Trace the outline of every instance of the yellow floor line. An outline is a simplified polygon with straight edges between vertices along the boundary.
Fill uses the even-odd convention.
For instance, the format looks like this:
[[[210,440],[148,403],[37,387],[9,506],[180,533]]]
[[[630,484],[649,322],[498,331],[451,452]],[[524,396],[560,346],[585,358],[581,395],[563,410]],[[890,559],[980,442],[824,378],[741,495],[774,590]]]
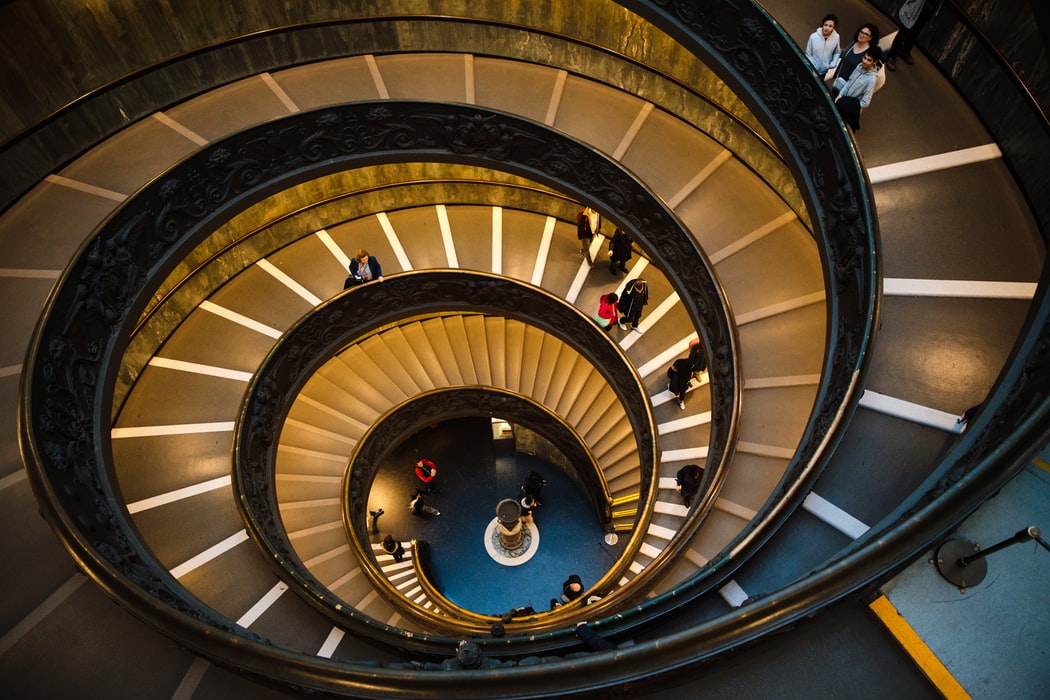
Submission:
[[[1037,457],[1032,458],[1032,463],[1050,474],[1050,464],[1043,460]]]
[[[970,700],[970,696],[922,640],[912,627],[900,614],[892,603],[885,596],[881,596],[869,606],[931,682],[949,700]]]

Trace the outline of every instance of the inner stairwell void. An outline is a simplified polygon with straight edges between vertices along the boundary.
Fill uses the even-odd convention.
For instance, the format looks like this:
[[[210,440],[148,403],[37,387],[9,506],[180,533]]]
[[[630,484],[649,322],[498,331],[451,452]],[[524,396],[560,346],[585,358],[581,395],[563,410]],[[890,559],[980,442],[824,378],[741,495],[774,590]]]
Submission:
[[[630,695],[639,679],[682,684],[681,670],[742,644],[746,617],[759,613],[761,632],[784,628],[807,587],[827,586],[817,610],[890,575],[899,564],[891,556],[877,573],[853,573],[851,592],[827,583],[831,568],[849,569],[873,532],[891,532],[902,505],[927,493],[950,441],[958,440],[957,412],[984,398],[1023,332],[1044,256],[1038,230],[1001,161],[874,187],[883,245],[829,255],[824,212],[786,176],[796,146],[723,85],[706,91],[680,80],[673,65],[591,36],[552,31],[542,20],[512,13],[501,20],[472,18],[477,37],[431,15],[370,20],[377,44],[388,22],[420,44],[277,66],[156,107],[155,113],[109,136],[16,199],[0,221],[12,270],[59,270],[76,257],[69,275],[11,274],[12,298],[37,298],[25,319],[102,317],[123,292],[119,279],[149,278],[148,292],[129,305],[128,334],[112,358],[93,410],[112,427],[98,438],[106,502],[95,511],[43,507],[53,527],[68,533],[105,531],[107,508],[118,507],[145,565],[69,533],[62,538],[99,587],[193,653],[132,621],[144,658],[164,659],[165,670],[134,688],[180,697],[216,695],[259,687],[221,667],[297,689],[371,696],[394,693],[479,697],[577,693]],[[514,397],[576,435],[591,465],[577,465],[597,487],[580,516],[598,518],[623,540],[622,555],[595,587],[603,600],[510,622],[505,638],[490,635],[491,618],[476,611],[451,612],[399,589],[400,571],[427,572],[414,551],[394,572],[367,533],[367,505],[353,495],[356,464],[373,433],[429,393],[475,389]],[[325,136],[327,107],[360,102],[381,122],[386,100],[423,115],[438,104],[466,142],[490,158],[502,132],[473,131],[470,124],[525,119],[579,147],[590,162],[612,163],[644,187],[686,234],[680,242],[659,236],[663,221],[633,219],[602,175],[575,175],[577,186],[559,190],[556,179],[464,160],[425,141],[347,171],[330,167],[252,188],[288,114],[311,114]],[[966,256],[910,256],[919,222],[958,204],[959,187],[989,187],[999,188],[980,205],[1011,225],[961,243],[971,252],[1006,249],[1017,295],[970,298],[950,307],[941,297],[904,294],[916,280],[958,277]],[[202,154],[245,193],[208,232],[178,242],[152,270],[139,267],[115,224],[123,207],[156,194],[171,222],[195,215],[177,192],[195,182],[191,158]],[[38,564],[39,593],[17,583],[4,667],[22,666],[48,644],[48,590],[69,614],[96,610],[99,592],[72,579],[60,590],[65,553]],[[13,315],[9,404],[17,404],[20,354],[33,341],[24,380],[91,387],[92,352],[32,340],[31,324]],[[851,299],[831,291],[852,288],[870,256],[884,277],[867,322],[882,322],[877,341],[851,357],[837,316]],[[23,393],[23,444],[92,485],[79,442],[66,443],[65,457],[37,444],[41,415],[76,422],[76,396],[53,401]],[[573,217],[587,203],[637,235],[627,274],[609,272],[604,235],[591,244],[594,267],[580,254]],[[598,329],[590,319],[600,296],[640,276],[651,284],[640,332]],[[701,339],[711,366],[679,409],[666,390],[666,367]],[[471,638],[504,667],[483,677],[424,668],[450,655],[460,638]],[[344,293],[345,267],[359,247],[381,259],[387,280]],[[503,42],[528,31],[552,48],[604,53],[604,60],[577,66],[568,53],[543,60]],[[687,462],[707,466],[704,490],[690,510],[674,492],[673,475]],[[612,654],[582,655],[572,627],[583,618],[623,648]],[[653,7],[594,6],[664,42]],[[478,291],[490,284],[543,303],[547,313],[529,319],[520,304],[503,309]],[[291,386],[296,348],[332,346],[330,357]],[[345,337],[317,340],[355,310],[354,299],[367,299],[380,321],[347,325]],[[944,100],[959,107],[957,138],[978,142],[988,136],[943,85]],[[3,494],[34,509],[19,457]],[[976,351],[972,384],[953,381],[945,362]],[[471,304],[439,306],[429,289],[461,283]],[[43,295],[56,277],[78,305],[45,305]],[[53,489],[52,503],[72,503],[53,486],[34,474],[38,494]],[[697,296],[701,266],[710,269],[711,295]],[[864,165],[877,169],[881,152],[864,144]],[[271,387],[289,390],[286,406],[275,410]],[[15,688],[31,688],[29,678],[4,671]],[[917,675],[907,681],[917,696],[931,690]],[[710,80],[702,60],[691,58],[701,81]],[[890,643],[870,642],[896,664]],[[874,215],[858,189],[860,217]],[[153,230],[158,247],[178,237]],[[40,681],[61,697],[63,680]],[[453,121],[472,107],[482,118]],[[694,249],[703,266],[681,262]],[[91,240],[108,226],[116,236]]]

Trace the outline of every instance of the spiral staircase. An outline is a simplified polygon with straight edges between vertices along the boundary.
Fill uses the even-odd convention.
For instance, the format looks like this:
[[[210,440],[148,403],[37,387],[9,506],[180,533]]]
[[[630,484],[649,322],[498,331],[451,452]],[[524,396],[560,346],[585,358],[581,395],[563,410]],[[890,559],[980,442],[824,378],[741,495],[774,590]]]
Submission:
[[[668,9],[661,3],[588,3],[551,13],[514,4],[470,12],[421,1],[380,12],[357,6],[271,20],[273,33],[214,25],[219,40],[113,84],[91,98],[138,105],[141,115],[82,125],[91,146],[66,155],[46,148],[7,176],[8,204],[1,219],[7,334],[0,378],[10,415],[2,482],[8,550],[22,571],[5,575],[4,684],[17,696],[66,696],[89,689],[108,697],[333,694],[366,697],[636,697],[655,690],[699,696],[721,659],[756,659],[773,647],[787,660],[793,638],[856,666],[852,695],[885,667],[897,671],[906,697],[934,692],[888,640],[831,651],[840,628],[871,629],[856,606],[985,500],[1045,442],[1045,380],[1018,377],[1038,362],[1044,246],[1039,227],[1002,160],[989,157],[955,169],[898,179],[889,165],[942,151],[988,148],[989,134],[931,65],[879,93],[880,102],[906,112],[911,93],[937,94],[952,124],[911,123],[922,138],[894,142],[871,108],[856,141],[806,109],[827,107],[816,80],[744,64],[750,48],[727,38],[735,22],[787,52],[787,40],[759,9]],[[591,586],[602,600],[511,621],[505,637],[490,636],[491,614],[454,605],[431,581],[421,548],[397,564],[379,551],[366,523],[371,490],[397,436],[460,411],[495,415],[496,407],[541,427],[572,460],[591,500],[586,515],[620,538],[613,565]],[[608,272],[602,235],[592,243],[593,268],[579,252],[573,216],[588,203],[637,239],[627,275]],[[638,332],[599,329],[590,320],[599,296],[638,276],[650,281],[650,302]],[[666,390],[665,368],[700,338],[711,366],[680,410]],[[501,666],[461,673],[430,668],[468,636]],[[919,281],[985,279],[996,292],[952,301],[914,293]],[[346,263],[363,246],[382,260],[385,280],[343,291]],[[687,509],[674,491],[674,474],[690,461],[706,466],[702,495]],[[621,646],[616,652],[582,654],[572,626],[583,618]],[[995,390],[1005,398],[961,439],[954,416]],[[799,39],[813,11],[769,3],[770,13]],[[8,163],[46,137],[44,126],[7,143]],[[990,456],[1008,420],[1018,421],[1006,456]],[[997,221],[997,228],[954,238],[968,220]],[[776,74],[783,92],[762,94]]]

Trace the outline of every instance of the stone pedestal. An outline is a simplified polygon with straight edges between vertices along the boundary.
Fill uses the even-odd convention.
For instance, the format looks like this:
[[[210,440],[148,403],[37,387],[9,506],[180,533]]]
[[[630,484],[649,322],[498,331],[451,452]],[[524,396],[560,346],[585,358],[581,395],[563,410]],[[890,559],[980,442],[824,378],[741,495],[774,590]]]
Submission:
[[[515,499],[504,499],[497,504],[496,512],[499,531],[499,539],[501,546],[508,550],[514,550],[521,546],[524,539],[524,531],[521,520],[521,506]]]

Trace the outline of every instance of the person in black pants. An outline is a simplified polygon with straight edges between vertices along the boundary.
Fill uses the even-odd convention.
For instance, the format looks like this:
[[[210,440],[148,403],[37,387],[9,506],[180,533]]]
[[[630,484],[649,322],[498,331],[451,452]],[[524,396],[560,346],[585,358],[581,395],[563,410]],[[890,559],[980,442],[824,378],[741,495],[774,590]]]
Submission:
[[[691,367],[691,372],[693,377],[699,379],[699,375],[707,370],[707,360],[702,345],[698,339],[690,340],[689,347],[689,353],[688,357]]]
[[[403,561],[405,550],[401,542],[394,539],[393,536],[388,534],[382,542],[382,547],[385,552],[391,555],[395,561],[399,563]]]
[[[626,330],[626,323],[630,322],[633,330],[637,332],[641,332],[638,327],[643,310],[648,302],[648,286],[645,280],[640,278],[628,282],[619,299],[619,309],[623,316],[619,321],[620,330]]]
[[[440,512],[436,509],[426,504],[424,500],[424,495],[422,491],[417,489],[413,493],[412,498],[409,504],[409,509],[412,514],[417,515],[421,515],[440,516]]]
[[[667,371],[668,383],[668,389],[676,399],[679,408],[685,410],[684,398],[690,385],[690,380],[692,376],[692,362],[687,358],[678,358]]]
[[[894,39],[890,48],[885,54],[886,62],[886,68],[890,71],[896,71],[898,57],[910,66],[913,62],[911,51],[917,35],[933,13],[927,6],[927,0],[906,0],[898,12],[901,25]]]
[[[540,499],[542,488],[546,486],[548,481],[535,471],[531,471],[521,488],[522,495],[531,497],[535,501],[537,506],[541,504]]]
[[[618,270],[625,273],[627,272],[626,263],[632,256],[632,240],[629,234],[621,228],[617,227],[610,241],[609,248],[609,252],[610,260],[609,265],[610,273],[615,275]]]
[[[676,478],[676,489],[683,497],[685,506],[689,508],[701,485],[703,474],[703,470],[698,464],[688,464],[678,471]]]

